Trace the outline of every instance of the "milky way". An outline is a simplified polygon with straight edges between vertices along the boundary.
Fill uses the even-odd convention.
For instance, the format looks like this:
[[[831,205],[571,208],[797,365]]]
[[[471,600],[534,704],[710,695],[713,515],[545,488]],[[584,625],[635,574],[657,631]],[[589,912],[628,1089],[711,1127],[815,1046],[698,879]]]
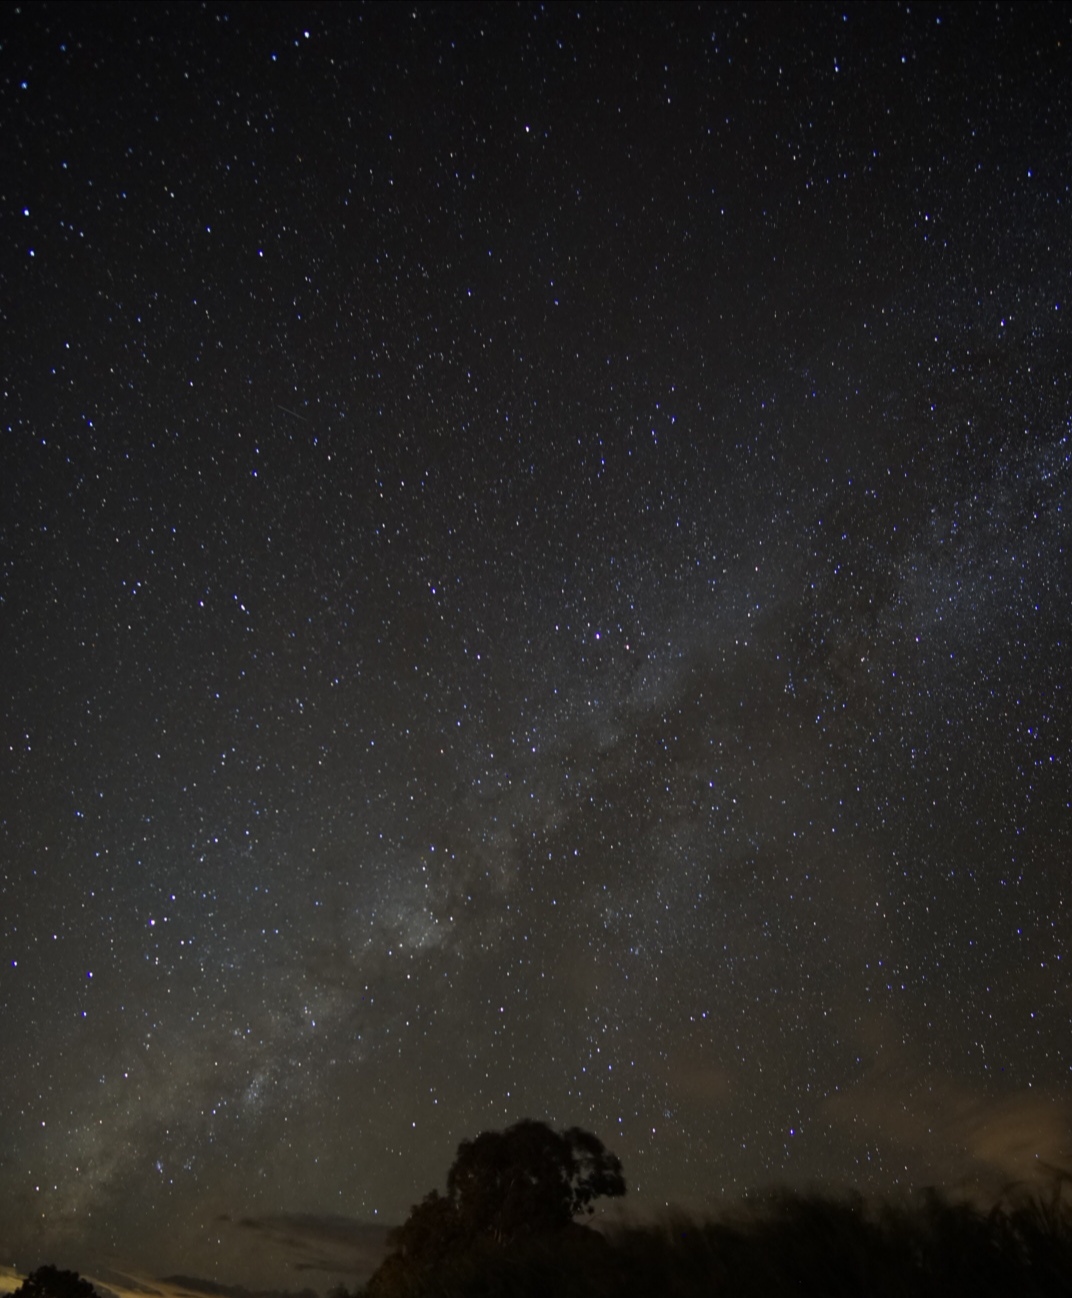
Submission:
[[[0,784],[0,1262],[193,1273],[241,1283],[324,1287],[368,1270],[381,1230],[441,1179],[459,1139],[527,1116],[592,1129],[622,1158],[634,1209],[711,1205],[775,1181],[890,1193],[931,1184],[990,1187],[1072,1163],[1070,657],[1072,24],[1058,7],[175,7],[8,7],[0,23],[1,598],[4,762]]]

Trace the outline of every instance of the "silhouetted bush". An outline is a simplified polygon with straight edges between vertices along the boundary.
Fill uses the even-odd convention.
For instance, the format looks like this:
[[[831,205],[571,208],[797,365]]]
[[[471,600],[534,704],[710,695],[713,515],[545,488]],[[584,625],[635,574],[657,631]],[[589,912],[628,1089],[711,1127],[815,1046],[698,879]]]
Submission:
[[[14,1298],[98,1298],[96,1291],[90,1282],[82,1278],[77,1272],[60,1269],[52,1265],[44,1265],[29,1274],[18,1289],[14,1290]]]

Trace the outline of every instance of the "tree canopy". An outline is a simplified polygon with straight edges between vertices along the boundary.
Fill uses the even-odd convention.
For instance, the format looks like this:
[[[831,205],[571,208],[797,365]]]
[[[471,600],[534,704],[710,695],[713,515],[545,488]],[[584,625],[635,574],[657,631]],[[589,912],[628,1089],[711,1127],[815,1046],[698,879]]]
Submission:
[[[98,1298],[96,1291],[90,1282],[74,1271],[60,1269],[53,1265],[44,1265],[31,1272],[23,1281],[20,1287],[14,1291],[12,1298]]]
[[[623,1196],[626,1188],[619,1159],[607,1151],[598,1137],[577,1127],[559,1133],[540,1121],[523,1120],[502,1132],[483,1132],[473,1140],[462,1141],[447,1177],[448,1198],[455,1206],[466,1233],[490,1236],[501,1244],[522,1235],[561,1229],[582,1213],[591,1213],[595,1198]]]
[[[393,1249],[370,1284],[370,1292],[389,1291],[401,1275],[434,1267],[446,1259],[457,1258],[482,1245],[505,1246],[527,1238],[548,1235],[569,1228],[577,1216],[592,1213],[595,1199],[622,1196],[626,1190],[620,1160],[606,1149],[598,1137],[576,1126],[560,1133],[542,1122],[526,1119],[500,1132],[483,1132],[474,1139],[461,1141],[447,1176],[447,1195],[433,1191],[412,1208],[407,1219],[391,1236]]]

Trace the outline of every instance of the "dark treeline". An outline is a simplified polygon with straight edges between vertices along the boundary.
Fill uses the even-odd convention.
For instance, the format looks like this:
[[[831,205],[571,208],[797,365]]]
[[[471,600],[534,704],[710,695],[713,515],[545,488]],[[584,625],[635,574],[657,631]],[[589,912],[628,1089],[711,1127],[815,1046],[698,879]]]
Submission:
[[[424,1267],[383,1266],[353,1298],[657,1298],[777,1298],[782,1295],[833,1298],[1051,1298],[1072,1295],[1072,1215],[1056,1184],[1052,1194],[1012,1196],[987,1212],[929,1190],[912,1203],[870,1205],[860,1198],[780,1193],[746,1209],[701,1221],[681,1217],[646,1226],[628,1226],[604,1232],[577,1225],[551,1233],[537,1233],[501,1246],[486,1238]]]
[[[332,1298],[652,1298],[815,1296],[819,1298],[1037,1298],[1072,1295],[1072,1210],[1062,1196],[1070,1177],[1056,1170],[1048,1192],[1011,1191],[988,1212],[930,1190],[906,1202],[869,1204],[861,1197],[779,1192],[717,1217],[700,1220],[678,1217],[654,1224],[595,1230],[576,1221],[592,1213],[595,1199],[620,1197],[626,1190],[620,1162],[595,1136],[576,1127],[560,1133],[528,1119],[502,1132],[487,1132],[461,1144],[447,1177],[447,1193],[430,1192],[390,1236],[390,1251],[367,1285],[352,1296],[339,1289]]]

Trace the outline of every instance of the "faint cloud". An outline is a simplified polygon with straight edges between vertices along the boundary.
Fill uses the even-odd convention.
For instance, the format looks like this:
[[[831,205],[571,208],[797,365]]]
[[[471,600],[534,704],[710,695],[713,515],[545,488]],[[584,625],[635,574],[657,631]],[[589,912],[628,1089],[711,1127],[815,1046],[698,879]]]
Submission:
[[[1072,1100],[1032,1088],[998,1098],[963,1080],[915,1066],[906,1055],[872,1067],[858,1085],[829,1098],[825,1106],[826,1117],[852,1137],[855,1144],[881,1149],[885,1167],[904,1167],[916,1183],[930,1182],[948,1186],[977,1187],[986,1197],[1013,1183],[1047,1180],[1052,1168],[1072,1165]]]
[[[1068,1100],[1033,1092],[1020,1094],[996,1106],[988,1108],[982,1106],[967,1124],[966,1143],[970,1153],[979,1163],[998,1170],[1010,1180],[1030,1180],[1046,1174],[1046,1165],[1067,1167],[1072,1160],[1072,1105]]]
[[[233,1233],[244,1235],[260,1249],[267,1245],[277,1253],[283,1266],[296,1271],[316,1271],[340,1274],[358,1275],[370,1273],[379,1263],[385,1252],[388,1226],[337,1215],[299,1214],[273,1214],[264,1216],[220,1219],[233,1227]]]

